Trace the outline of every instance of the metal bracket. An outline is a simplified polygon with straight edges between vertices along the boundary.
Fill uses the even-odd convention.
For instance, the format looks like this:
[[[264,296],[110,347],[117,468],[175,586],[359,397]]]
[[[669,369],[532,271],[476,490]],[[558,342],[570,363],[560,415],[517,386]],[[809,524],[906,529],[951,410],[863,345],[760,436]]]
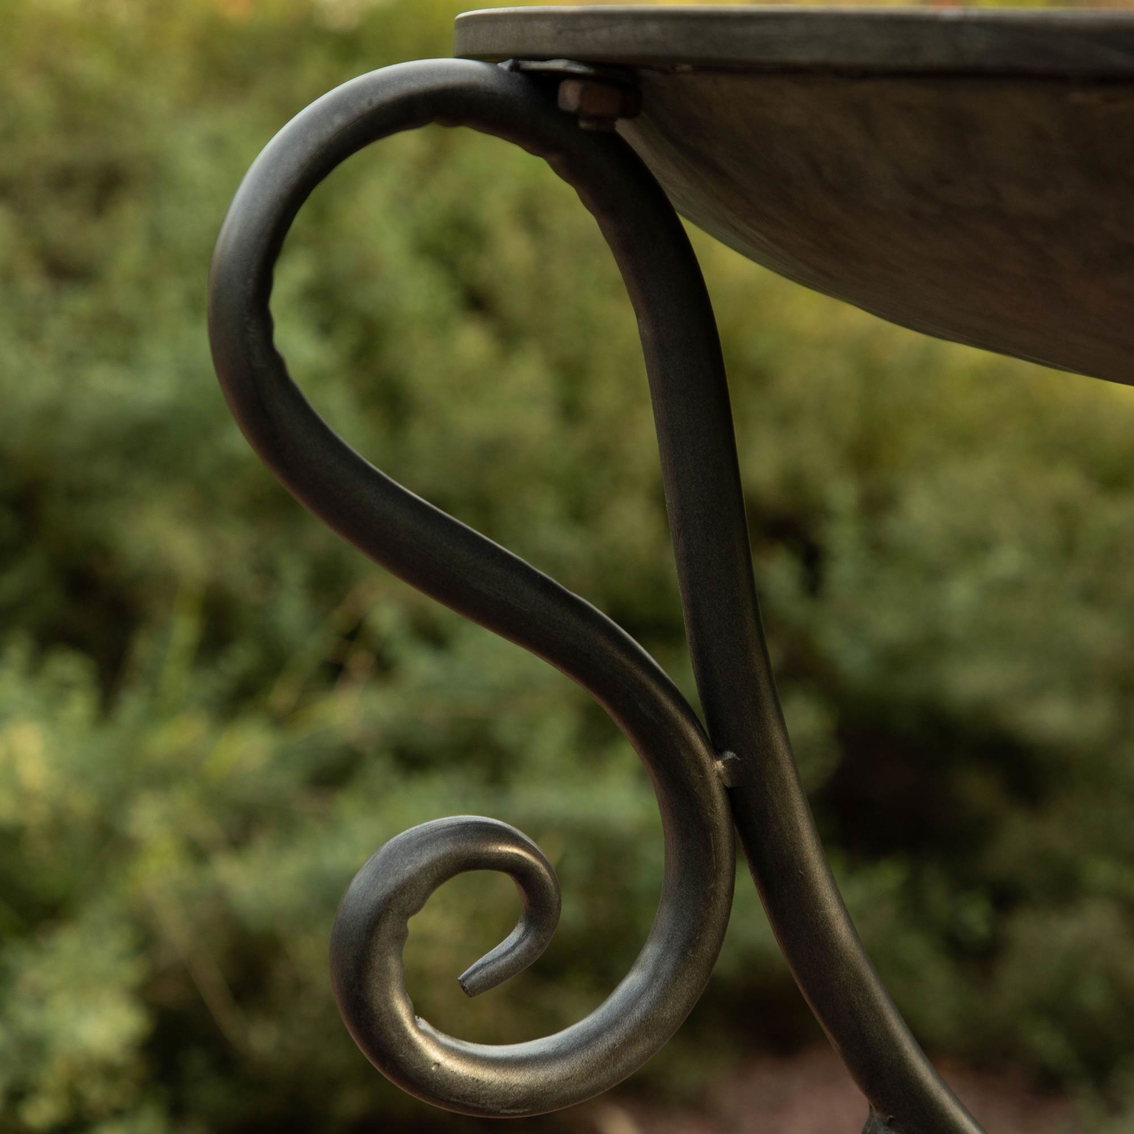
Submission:
[[[495,66],[464,60],[438,60],[387,67],[340,86],[291,120],[255,161],[231,205],[214,252],[208,312],[214,364],[233,413],[257,452],[295,497],[353,545],[419,590],[543,658],[586,688],[612,715],[648,767],[656,792],[666,844],[663,896],[647,942],[626,979],[584,1020],[550,1037],[501,1047],[464,1043],[417,1019],[405,990],[401,956],[407,922],[438,885],[462,870],[496,869],[516,879],[525,911],[513,934],[463,976],[472,995],[519,971],[539,954],[558,917],[558,888],[551,867],[528,838],[497,821],[467,816],[425,824],[391,841],[362,868],[343,899],[332,935],[332,981],[344,1021],[361,1049],[383,1073],[419,1097],[464,1114],[516,1116],[560,1109],[607,1089],[644,1064],[680,1026],[705,987],[723,939],[733,895],[735,824],[771,923],[798,985],[872,1107],[867,1134],[984,1134],[923,1054],[870,963],[839,895],[803,792],[780,707],[758,608],[726,376],[711,303],[690,242],[665,192],[627,142],[614,133],[583,133],[560,108],[565,103],[585,129],[608,128],[634,108],[626,82],[569,59]],[[672,681],[635,641],[602,613],[501,547],[405,490],[348,447],[321,419],[291,379],[274,345],[270,301],[273,267],[293,218],[314,188],[346,158],[373,141],[431,121],[474,127],[544,157],[597,217],[635,306],[646,363],[684,614],[705,727]],[[559,82],[554,98],[540,76]]]

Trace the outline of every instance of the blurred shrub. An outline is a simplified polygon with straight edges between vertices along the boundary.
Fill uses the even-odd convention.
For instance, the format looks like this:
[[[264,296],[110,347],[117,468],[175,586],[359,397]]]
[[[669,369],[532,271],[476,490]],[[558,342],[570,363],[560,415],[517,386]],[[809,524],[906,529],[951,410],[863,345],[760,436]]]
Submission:
[[[354,869],[389,835],[436,815],[481,811],[520,825],[557,861],[567,903],[557,940],[534,970],[480,1001],[463,1003],[454,976],[506,933],[517,911],[506,879],[456,880],[416,919],[406,961],[421,1013],[472,1039],[513,1040],[565,1025],[595,1004],[625,971],[651,922],[660,876],[660,833],[646,778],[607,719],[559,674],[416,596],[340,544],[272,482],[233,427],[210,372],[202,306],[211,244],[240,175],[275,129],[326,88],[386,62],[446,53],[454,4],[44,2],[2,0],[0,59],[0,622],[7,644],[0,662],[0,1130],[134,1132],[359,1128],[375,1119],[433,1130],[445,1120],[388,1088],[354,1049],[334,1013],[324,957],[333,910]],[[698,238],[728,353],[759,582],[785,705],[821,826],[866,942],[912,1024],[930,1048],[987,1064],[1010,1060],[1070,1086],[1122,1092],[1134,1073],[1134,780],[1130,721],[1134,647],[1134,472],[1126,458],[1134,414],[1131,392],[933,343],[786,284]],[[311,397],[353,443],[421,493],[524,555],[622,621],[691,691],[634,320],[599,235],[573,195],[533,158],[489,140],[432,128],[357,156],[312,198],[288,242],[274,303],[283,349]],[[706,999],[679,1039],[644,1072],[656,1084],[694,1083],[711,1056],[815,1035],[744,878],[726,950]]]

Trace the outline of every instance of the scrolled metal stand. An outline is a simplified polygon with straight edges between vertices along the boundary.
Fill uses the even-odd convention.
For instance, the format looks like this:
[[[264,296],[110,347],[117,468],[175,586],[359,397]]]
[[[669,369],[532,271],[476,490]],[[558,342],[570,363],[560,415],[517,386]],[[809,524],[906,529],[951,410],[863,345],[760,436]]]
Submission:
[[[866,956],[831,876],[792,757],[760,624],[725,373],[713,313],[697,262],[672,205],[645,166],[617,134],[588,131],[556,107],[554,87],[508,68],[457,60],[435,60],[389,67],[340,86],[301,113],[266,147],[245,178],[225,220],[213,261],[209,315],[213,358],[229,405],[255,450],[295,496],[350,543],[415,587],[550,662],[591,692],[630,739],[653,779],[667,851],[662,895],[652,931],[630,973],[591,1016],[553,1036],[516,1045],[478,1046],[445,1035],[416,1017],[404,987],[401,956],[408,919],[445,880],[464,870],[494,869],[514,877],[524,909],[514,934],[460,978],[472,995],[522,970],[543,951],[559,915],[559,893],[553,870],[533,842],[496,820],[465,816],[424,824],[388,842],[359,872],[343,900],[332,934],[331,961],[336,1000],[353,1037],[375,1066],[414,1095],[449,1109],[480,1115],[529,1115],[571,1105],[616,1084],[655,1053],[685,1019],[709,979],[726,928],[732,895],[734,822],[773,928],[803,993],[872,1106],[866,1129],[917,1134],[980,1134],[980,1128],[939,1078],[913,1038]],[[405,490],[348,447],[321,419],[292,381],[273,343],[269,305],[273,267],[293,218],[315,186],[345,158],[375,140],[432,122],[469,126],[512,142],[544,158],[593,212],[622,272],[638,320],[649,380],[687,631],[709,735],[669,678],[633,640],[595,608],[499,546]]]

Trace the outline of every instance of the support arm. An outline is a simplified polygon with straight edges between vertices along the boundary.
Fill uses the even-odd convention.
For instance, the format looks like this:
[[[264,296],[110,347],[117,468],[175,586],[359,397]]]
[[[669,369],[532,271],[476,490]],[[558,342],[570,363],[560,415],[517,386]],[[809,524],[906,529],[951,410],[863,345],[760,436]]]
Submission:
[[[628,736],[652,776],[666,843],[664,890],[651,934],[630,973],[596,1012],[561,1033],[528,1043],[490,1047],[448,1037],[415,1016],[404,988],[401,958],[408,920],[437,886],[463,869],[500,869],[515,878],[525,909],[515,933],[462,978],[472,994],[505,979],[538,957],[558,918],[558,883],[538,848],[513,828],[478,816],[436,821],[393,839],[364,866],[342,902],[332,938],[332,971],[337,1000],[351,1034],[378,1068],[414,1095],[471,1114],[530,1114],[570,1105],[608,1088],[645,1062],[683,1022],[709,978],[727,923],[734,871],[730,807],[774,930],[803,993],[872,1106],[868,1129],[923,1134],[982,1134],[978,1126],[935,1073],[894,1006],[866,956],[831,876],[792,758],[760,624],[725,374],[711,305],[689,240],[663,191],[631,148],[616,134],[582,131],[543,84],[503,68],[458,59],[393,66],[344,84],[302,112],[265,148],[240,187],[218,240],[211,280],[209,319],[214,362],[230,407],[255,450],[300,501],[367,556],[446,605],[544,658],[587,688]],[[542,156],[592,211],[619,265],[637,316],[649,379],[686,623],[709,736],[670,680],[633,640],[593,607],[510,553],[397,485],[332,433],[294,384],[273,344],[269,306],[273,267],[291,222],[313,188],[350,154],[382,137],[431,122],[471,126]]]

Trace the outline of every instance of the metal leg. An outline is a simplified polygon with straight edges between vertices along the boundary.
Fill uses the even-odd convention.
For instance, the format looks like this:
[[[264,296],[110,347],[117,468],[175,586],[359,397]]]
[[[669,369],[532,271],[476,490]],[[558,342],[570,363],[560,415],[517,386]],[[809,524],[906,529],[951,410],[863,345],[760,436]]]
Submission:
[[[299,114],[263,151],[238,191],[218,241],[211,282],[210,331],[215,365],[230,406],[254,448],[295,496],[360,550],[419,589],[551,662],[590,691],[630,738],[654,780],[666,843],[664,888],[652,932],[628,976],[596,1012],[553,1037],[490,1048],[453,1039],[415,1017],[404,987],[401,958],[407,920],[442,882],[465,869],[499,869],[513,876],[525,909],[515,932],[460,979],[472,995],[520,971],[542,951],[559,915],[558,887],[548,862],[526,836],[494,820],[466,816],[423,825],[389,842],[362,868],[343,900],[332,936],[332,971],[339,1010],[360,1047],[380,1070],[411,1092],[438,1105],[473,1114],[532,1114],[565,1106],[605,1090],[646,1061],[681,1024],[702,991],[718,953],[732,900],[734,819],[768,914],[801,989],[872,1106],[867,1130],[919,1134],[979,1134],[980,1128],[936,1075],[889,999],[862,948],[830,874],[792,758],[760,625],[725,376],[712,310],[694,254],[665,193],[618,135],[582,131],[539,82],[502,68],[453,59],[394,66],[347,83]],[[269,304],[272,268],[291,222],[312,189],[351,153],[384,136],[435,121],[472,126],[538,153],[577,190],[612,248],[637,314],[651,389],[685,616],[709,737],[673,684],[635,642],[598,611],[510,553],[400,487],[340,441],[303,398],[273,345]]]

